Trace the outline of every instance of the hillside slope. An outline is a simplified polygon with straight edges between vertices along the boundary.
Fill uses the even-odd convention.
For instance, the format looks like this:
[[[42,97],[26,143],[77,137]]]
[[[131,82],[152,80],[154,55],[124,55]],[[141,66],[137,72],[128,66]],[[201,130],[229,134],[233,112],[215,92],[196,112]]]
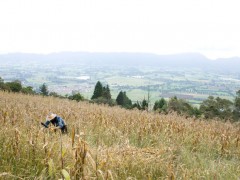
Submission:
[[[0,173],[0,178],[11,179],[32,178],[41,179],[48,177],[51,179],[57,179],[69,176],[73,179],[164,179],[168,178],[187,179],[238,179],[240,175],[240,126],[237,124],[225,123],[214,121],[207,122],[180,117],[176,115],[163,115],[155,114],[133,110],[129,111],[115,107],[112,108],[83,102],[82,103],[50,97],[31,96],[0,92]],[[45,121],[45,117],[50,112],[56,113],[65,119],[68,125],[69,135],[62,135],[58,132],[51,131],[50,129],[42,129],[40,122]]]

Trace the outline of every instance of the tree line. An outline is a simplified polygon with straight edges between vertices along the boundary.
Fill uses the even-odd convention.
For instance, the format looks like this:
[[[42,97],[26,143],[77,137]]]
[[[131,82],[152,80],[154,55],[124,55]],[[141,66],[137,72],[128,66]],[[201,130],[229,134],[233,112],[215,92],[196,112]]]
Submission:
[[[227,120],[234,121],[240,121],[240,89],[236,94],[236,96],[233,102],[229,100],[220,98],[221,97],[216,97],[210,96],[200,104],[199,108],[192,106],[187,100],[177,98],[176,96],[172,97],[167,101],[166,99],[162,98],[155,102],[152,110],[158,113],[162,113],[167,114],[173,112],[190,117],[210,119],[214,118],[225,121]],[[124,108],[129,109],[133,109],[135,108],[141,110],[149,110],[149,103],[145,98],[141,101],[137,101],[136,103],[132,103],[131,98],[130,100],[125,91],[120,91],[115,101],[111,97],[109,86],[104,87],[100,81],[98,81],[95,87],[93,95],[91,99],[94,102],[98,103],[102,103],[111,105],[118,105]]]
[[[0,76],[0,90],[5,91],[19,93],[34,95],[50,96],[62,98],[67,98],[71,100],[81,101],[85,99],[84,98],[80,93],[76,93],[71,95],[67,95],[63,96],[55,92],[52,92],[48,90],[48,87],[44,82],[38,89],[34,90],[32,86],[28,86],[26,87],[22,85],[21,81],[17,80],[15,80],[11,82],[4,82],[4,81]]]
[[[232,101],[218,97],[210,96],[200,104],[199,108],[192,106],[187,100],[177,98],[176,96],[172,97],[168,100],[161,98],[155,102],[152,110],[158,113],[162,113],[166,114],[174,112],[189,117],[212,119],[214,118],[225,121],[227,120],[234,121],[240,121],[240,89],[236,94],[234,101]],[[126,91],[120,91],[117,96],[116,99],[112,99],[111,93],[110,89],[108,85],[104,86],[99,80],[95,86],[93,94],[91,98],[90,102],[95,103],[102,104],[106,104],[110,106],[113,106],[117,105],[127,109],[133,109],[144,110],[149,111],[149,102],[145,98],[141,101],[138,101],[134,103],[132,101],[127,95]],[[17,80],[10,82],[5,82],[0,76],[0,90],[15,92],[20,92],[26,94],[36,94],[46,96],[52,96],[62,98],[67,98],[71,100],[80,101],[87,100],[79,93],[75,93],[71,95],[67,95],[63,96],[55,92],[49,92],[47,85],[45,83],[40,86],[38,90],[35,91],[31,86],[24,87],[21,82]]]

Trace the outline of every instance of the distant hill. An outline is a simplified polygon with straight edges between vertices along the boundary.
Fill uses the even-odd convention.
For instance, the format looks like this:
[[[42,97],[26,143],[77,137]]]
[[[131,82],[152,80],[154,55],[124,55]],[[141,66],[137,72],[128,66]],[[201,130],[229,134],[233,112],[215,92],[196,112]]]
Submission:
[[[240,73],[240,57],[227,58],[223,58],[215,60],[211,60],[204,56],[200,54],[196,53],[188,53],[168,55],[159,55],[147,53],[99,53],[77,52],[61,52],[59,53],[54,53],[45,55],[41,54],[14,53],[10,54],[4,54],[0,55],[0,63],[18,63],[32,61],[40,61],[43,63],[47,63],[52,64],[59,63],[63,64],[68,63],[80,63],[92,65],[115,65],[138,66],[157,66],[161,67],[184,68],[200,68],[206,70],[213,70],[225,72],[236,72]]]

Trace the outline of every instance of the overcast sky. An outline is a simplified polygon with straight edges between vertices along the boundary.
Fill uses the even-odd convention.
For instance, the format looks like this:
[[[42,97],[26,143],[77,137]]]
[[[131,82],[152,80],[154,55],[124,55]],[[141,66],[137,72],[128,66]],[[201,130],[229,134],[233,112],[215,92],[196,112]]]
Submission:
[[[64,51],[114,52],[144,52],[160,54],[166,54],[190,52],[199,52],[211,58],[240,56],[240,0],[0,0],[0,53],[22,52],[35,53],[48,53]]]

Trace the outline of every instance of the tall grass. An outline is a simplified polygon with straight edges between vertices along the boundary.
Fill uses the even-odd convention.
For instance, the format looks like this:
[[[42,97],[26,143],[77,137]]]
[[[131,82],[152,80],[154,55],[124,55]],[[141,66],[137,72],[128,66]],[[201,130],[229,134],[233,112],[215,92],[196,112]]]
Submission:
[[[175,114],[167,115],[162,115],[134,110],[129,111],[116,107],[101,106],[84,102],[79,103],[72,101],[50,97],[34,96],[0,92],[0,179],[122,179],[238,179],[240,175],[240,125],[215,121],[204,121],[181,117]],[[50,112],[54,112],[64,118],[68,125],[69,135],[62,135],[49,129],[42,129],[40,122],[45,120],[46,115]]]

